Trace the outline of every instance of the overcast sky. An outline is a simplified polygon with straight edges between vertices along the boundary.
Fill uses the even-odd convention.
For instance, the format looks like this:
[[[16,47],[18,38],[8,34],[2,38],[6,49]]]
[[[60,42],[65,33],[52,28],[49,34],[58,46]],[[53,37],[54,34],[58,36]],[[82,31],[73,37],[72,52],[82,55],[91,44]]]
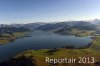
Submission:
[[[60,21],[78,20],[91,20],[97,18],[99,19],[100,17],[100,0],[0,0],[0,23],[8,24],[15,23],[25,23],[40,22],[45,22]]]

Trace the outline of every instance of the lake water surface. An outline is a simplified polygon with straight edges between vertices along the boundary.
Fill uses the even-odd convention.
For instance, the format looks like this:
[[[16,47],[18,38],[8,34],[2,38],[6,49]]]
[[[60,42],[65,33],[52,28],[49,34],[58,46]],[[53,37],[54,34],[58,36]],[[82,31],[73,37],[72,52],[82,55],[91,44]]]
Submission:
[[[64,46],[68,46],[81,47],[85,45],[86,45],[92,41],[92,39],[90,39],[90,36],[84,37],[76,37],[72,35],[66,35],[58,34],[50,32],[36,31],[35,31],[30,34],[33,36],[29,37],[26,37],[18,39],[17,39],[12,43],[7,44],[3,45],[0,45],[0,59],[5,59],[10,58],[24,51],[34,49],[41,49],[56,48],[60,48]]]

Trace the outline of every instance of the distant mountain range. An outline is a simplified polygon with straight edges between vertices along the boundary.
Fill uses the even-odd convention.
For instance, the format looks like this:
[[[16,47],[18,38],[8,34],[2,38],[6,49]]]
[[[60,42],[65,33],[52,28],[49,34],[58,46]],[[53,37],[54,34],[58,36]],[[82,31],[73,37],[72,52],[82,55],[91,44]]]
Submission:
[[[14,27],[10,27],[6,26],[4,27],[0,27],[0,35],[4,33],[11,34],[15,32],[20,32],[31,31],[29,29],[22,27],[17,27],[19,28]]]
[[[55,30],[66,29],[73,28],[74,29],[87,30],[97,30],[100,28],[96,25],[100,25],[100,20],[96,19],[92,22],[82,21],[71,21],[65,22],[51,23],[43,23],[39,22],[35,23],[21,24],[13,24],[9,25],[3,24],[0,25],[0,29],[1,28],[5,27],[12,28],[10,27],[15,28],[13,27],[18,28],[24,28],[32,30],[36,30],[49,31]]]
[[[100,19],[96,19],[91,22],[92,23],[98,25],[100,25]]]
[[[66,22],[52,23],[39,26],[36,28],[34,29],[37,30],[41,30],[45,31],[56,30],[64,28],[71,28],[85,30],[96,30],[97,28],[97,26],[96,25],[89,22],[81,21],[74,21],[70,22]]]
[[[38,23],[34,23],[22,24],[11,24],[9,25],[5,24],[1,24],[0,27],[12,27],[21,28],[19,27],[27,28],[32,30],[37,27],[44,24],[45,23],[42,23],[38,22],[40,23],[36,22]]]

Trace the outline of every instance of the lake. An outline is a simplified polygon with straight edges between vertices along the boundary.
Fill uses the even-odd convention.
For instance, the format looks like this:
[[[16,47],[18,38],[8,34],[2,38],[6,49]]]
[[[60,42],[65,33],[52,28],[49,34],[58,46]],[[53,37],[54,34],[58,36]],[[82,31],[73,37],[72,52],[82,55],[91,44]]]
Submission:
[[[38,31],[34,31],[31,33],[31,37],[26,37],[18,39],[17,39],[13,42],[8,44],[2,45],[0,45],[0,58],[1,60],[10,58],[17,55],[18,54],[22,52],[27,50],[38,49],[43,49],[56,48],[60,48],[64,46],[72,46],[77,47],[75,48],[81,47],[85,45],[86,45],[92,41],[92,39],[90,39],[90,36],[84,37],[76,37],[73,35],[68,35],[58,34],[51,32]]]

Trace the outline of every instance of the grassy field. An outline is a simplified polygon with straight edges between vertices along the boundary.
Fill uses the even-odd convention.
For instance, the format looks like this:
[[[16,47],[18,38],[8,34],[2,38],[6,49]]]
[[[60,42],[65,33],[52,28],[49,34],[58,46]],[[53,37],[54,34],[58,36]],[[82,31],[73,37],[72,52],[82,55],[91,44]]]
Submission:
[[[97,37],[93,40],[93,44],[90,48],[80,49],[68,49],[64,48],[52,49],[53,50],[49,49],[35,50],[29,50],[24,52],[20,54],[13,58],[22,58],[20,57],[30,58],[36,61],[32,61],[32,63],[33,63],[37,66],[99,66],[100,64],[100,36],[95,36]],[[59,58],[57,59],[64,58],[72,58],[72,57],[76,59],[78,61],[80,60],[77,58],[81,57],[84,58],[82,57],[89,58],[87,57],[91,58],[88,60],[91,61],[92,60],[91,57],[94,57],[95,62],[93,63],[75,63],[69,64],[71,63],[67,64],[69,63],[54,64],[46,63],[46,57],[53,58]]]

